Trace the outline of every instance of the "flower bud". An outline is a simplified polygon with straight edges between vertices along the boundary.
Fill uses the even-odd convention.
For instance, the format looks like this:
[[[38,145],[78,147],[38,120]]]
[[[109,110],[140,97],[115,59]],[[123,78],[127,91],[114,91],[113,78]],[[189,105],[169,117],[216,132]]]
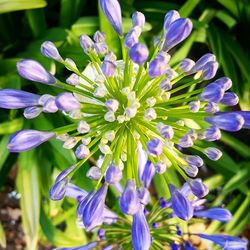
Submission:
[[[117,167],[113,165],[110,165],[106,171],[105,175],[105,179],[107,183],[112,184],[118,183],[121,179],[122,178],[122,174],[121,170]]]
[[[236,113],[242,116],[244,120],[243,128],[245,128],[250,129],[250,112],[248,111],[236,111],[238,112],[234,112],[232,113]]]
[[[100,168],[94,166],[92,167],[87,171],[86,176],[87,177],[92,180],[99,180],[101,178],[102,174]]]
[[[35,94],[30,93],[25,91],[13,89],[1,89],[0,92],[0,108],[11,109],[17,109],[24,108],[32,106],[35,106],[39,104],[39,100],[40,96]]]
[[[164,24],[163,28],[164,30],[164,34],[166,34],[167,33],[170,26],[174,21],[180,18],[180,17],[179,13],[175,10],[171,10],[167,12],[164,18]]]
[[[98,30],[98,31],[95,32],[93,36],[94,41],[98,43],[103,42],[106,40],[106,36],[104,32]]]
[[[55,136],[55,132],[48,132],[42,131],[32,130],[26,129],[28,130],[21,130],[15,133],[10,137],[9,142],[7,146],[10,152],[21,152],[26,151],[32,149],[36,147]]]
[[[75,154],[78,159],[83,159],[87,157],[90,153],[89,148],[82,144],[80,145],[76,148]]]
[[[127,48],[131,48],[132,47],[136,44],[138,43],[139,37],[141,32],[141,28],[138,26],[136,26],[129,30],[129,32],[127,34],[124,39],[124,43]]]
[[[236,106],[234,105],[238,104],[239,100],[238,96],[235,93],[231,92],[226,92],[220,102],[225,105],[230,106]]]
[[[219,149],[211,147],[209,147],[204,150],[204,154],[211,160],[216,161],[220,159],[222,155],[222,153]]]
[[[208,62],[202,69],[202,76],[203,80],[209,80],[211,79],[216,75],[219,65],[217,62],[211,61],[212,62]]]
[[[172,85],[169,79],[167,78],[163,79],[160,83],[160,88],[165,91],[168,91],[172,89]]]
[[[132,20],[134,28],[136,26],[140,26],[138,27],[143,28],[145,24],[145,17],[143,13],[137,11],[132,14]]]
[[[189,106],[190,111],[193,113],[195,113],[199,111],[200,107],[200,101],[198,100],[194,101],[193,101],[188,104]]]
[[[119,102],[117,100],[113,99],[110,99],[106,101],[105,104],[105,105],[110,111],[115,112],[118,110],[119,106]]]
[[[85,36],[84,34],[80,36],[80,44],[86,54],[90,53],[88,52],[94,49],[94,43],[90,37],[86,35]]]
[[[90,128],[89,124],[85,121],[83,121],[83,120],[78,123],[77,131],[82,134],[88,133],[90,129]]]
[[[78,85],[80,82],[80,77],[76,74],[75,73],[71,74],[66,80],[66,84],[67,83],[74,86]]]
[[[194,61],[188,58],[183,59],[180,63],[179,68],[182,72],[187,73],[194,67],[195,63]]]
[[[212,114],[217,113],[219,111],[219,107],[218,103],[212,102],[208,102],[205,106],[205,108],[204,108],[207,113]]]
[[[56,98],[55,102],[58,108],[58,109],[62,110],[66,112],[69,112],[73,110],[79,109],[81,108],[81,104],[78,101],[74,96],[72,93],[66,92],[62,92],[64,93],[59,94]]]
[[[183,168],[183,169],[188,176],[193,177],[193,178],[197,176],[199,170],[197,166],[193,165],[188,165],[184,167]]]
[[[172,48],[184,40],[188,37],[192,30],[192,23],[190,19],[186,18],[179,18],[170,24],[168,29],[166,32],[165,36],[165,40],[162,47],[162,50],[167,52]]]
[[[218,102],[222,99],[224,94],[224,90],[219,86],[215,83],[214,82],[209,84],[208,84],[198,98],[203,101],[213,102],[217,103]]]
[[[226,77],[222,77],[213,82],[215,83],[219,86],[225,91],[231,88],[232,87],[232,83],[231,79],[230,79]]]
[[[229,131],[233,131],[232,132],[240,130],[244,124],[244,118],[240,115],[237,113],[223,113],[218,115],[210,116],[205,118],[205,121],[213,125],[214,125],[223,130]]]
[[[212,141],[219,140],[221,137],[221,133],[219,128],[215,126],[211,126],[205,130],[204,133],[205,138],[203,138],[207,141]]]
[[[222,222],[227,222],[231,220],[232,218],[232,214],[227,209],[221,208],[210,208],[212,209],[203,210],[199,210],[194,212],[194,215],[198,217],[204,217],[209,219],[216,220]]]
[[[77,67],[74,61],[70,58],[66,58],[65,61],[65,66],[68,70],[72,71],[73,70],[69,68],[69,66],[74,69],[77,70]]]
[[[143,205],[147,205],[150,201],[150,193],[148,189],[144,187],[140,187],[137,191],[138,193],[138,197],[140,200],[140,201]]]
[[[101,43],[96,43],[94,46],[96,52],[100,55],[106,55],[108,52],[108,45],[104,42],[99,42]]]
[[[50,191],[50,199],[55,201],[63,199],[65,195],[66,191],[66,186],[67,186],[69,182],[69,178],[65,178],[61,180],[56,182],[55,183],[51,188]]]
[[[52,98],[49,98],[46,102],[45,100],[44,104],[42,108],[42,111],[48,113],[54,113],[58,111],[58,107],[56,106],[55,99],[53,96]]]
[[[41,53],[45,56],[49,58],[51,58],[59,62],[62,62],[63,60],[58,51],[56,47],[53,43],[49,41],[45,41],[41,46]]]
[[[150,185],[153,177],[155,173],[155,168],[153,164],[149,161],[148,160],[146,164],[145,164],[141,179],[141,180],[144,184],[144,185],[147,189]]]
[[[116,72],[116,67],[115,63],[114,63],[110,61],[106,61],[104,60],[102,64],[102,71],[105,76],[108,77],[114,76]]]
[[[194,72],[196,72],[204,68],[204,67],[208,62],[212,62],[216,60],[216,58],[214,54],[208,53],[204,55],[203,55],[195,64],[191,71]]]
[[[41,64],[33,60],[22,60],[17,63],[17,70],[19,74],[19,75],[28,80],[45,84],[52,85],[56,82],[56,78],[51,74],[47,71],[45,69]]]
[[[189,184],[192,191],[192,192],[196,197],[201,198],[205,197],[208,193],[209,191],[207,186],[203,183],[201,179],[198,178],[196,179],[191,180],[187,183]]]
[[[23,114],[26,119],[32,119],[40,115],[42,111],[42,108],[40,107],[28,107],[27,109],[26,107]]]
[[[150,154],[157,156],[158,156],[162,153],[163,147],[162,141],[158,138],[154,138],[147,142],[147,148]]]
[[[164,123],[161,123],[157,124],[157,129],[161,136],[162,136],[168,140],[171,140],[172,139],[174,135],[174,131],[172,127],[167,125],[162,124]]]
[[[158,174],[162,174],[166,171],[167,165],[163,162],[157,162],[155,165],[155,169]]]
[[[202,158],[197,155],[188,155],[184,156],[184,158],[189,165],[193,165],[197,167],[199,167],[203,166],[204,162],[203,162]]]
[[[178,143],[178,145],[182,147],[182,148],[186,148],[191,147],[193,146],[193,142],[191,137],[188,135],[184,135],[186,136],[181,137]]]
[[[145,45],[138,43],[136,43],[136,44],[132,46],[129,52],[129,55],[132,61],[137,64],[141,65],[144,64],[148,57],[149,53],[147,47]]]
[[[122,21],[121,10],[119,2],[116,0],[101,0],[100,3],[102,10],[104,14],[114,29],[117,34],[121,36],[123,35]]]

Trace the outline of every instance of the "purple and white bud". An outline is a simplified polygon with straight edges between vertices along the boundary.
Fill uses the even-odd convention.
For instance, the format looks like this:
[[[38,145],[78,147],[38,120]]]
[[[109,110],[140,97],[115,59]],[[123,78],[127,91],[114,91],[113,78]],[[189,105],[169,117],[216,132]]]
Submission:
[[[212,114],[219,112],[219,107],[218,103],[213,102],[209,102],[205,105],[204,109],[207,113]]]
[[[28,130],[21,130],[15,133],[10,137],[9,142],[7,146],[10,152],[21,152],[29,150],[34,148],[38,146],[44,142],[49,140],[50,139],[55,136],[55,132],[48,132],[35,130],[31,130],[27,129]]]
[[[120,198],[120,207],[122,212],[129,215],[136,215],[140,207],[140,203],[137,191],[136,190],[135,180],[127,180],[126,185],[122,194]]]
[[[132,245],[134,250],[149,250],[152,243],[150,232],[150,230],[146,219],[144,213],[144,206],[141,205],[138,212],[133,216],[132,229]]]
[[[108,186],[105,182],[100,188],[101,189],[97,190],[87,203],[83,209],[82,213],[82,217],[83,223],[87,231],[91,230],[102,223],[103,214],[105,209],[105,202],[106,196],[107,194]]]
[[[116,64],[113,62],[104,60],[102,64],[102,71],[105,76],[108,77],[114,76],[116,72]]]
[[[232,87],[232,83],[231,79],[230,79],[226,77],[222,77],[213,82],[215,83],[219,86],[225,91],[231,88]]]
[[[146,103],[147,103],[149,107],[153,107],[156,103],[156,101],[157,101],[155,97],[150,97],[146,99]]]
[[[86,177],[92,180],[99,180],[101,178],[102,174],[100,168],[93,166],[90,168],[89,169],[86,174]]]
[[[205,197],[208,193],[209,191],[207,186],[203,183],[201,179],[197,178],[198,179],[191,179],[188,183],[192,191],[192,192],[196,197],[201,198]]]
[[[113,99],[110,99],[105,102],[105,107],[106,105],[107,109],[113,112],[116,112],[118,110],[119,106],[119,102],[117,100]]]
[[[224,94],[224,90],[218,85],[214,82],[208,84],[200,95],[199,98],[200,100],[209,102],[213,102],[217,103],[218,102],[222,99]]]
[[[66,58],[65,61],[65,66],[68,70],[72,71],[72,67],[73,69],[78,70],[76,65],[74,61],[70,58]],[[70,66],[71,68],[69,68]]]
[[[76,74],[75,73],[71,74],[66,80],[66,84],[67,83],[74,86],[78,85],[80,82],[80,77]]]
[[[161,162],[157,162],[155,165],[155,169],[158,174],[162,174],[166,171],[167,167],[167,165],[163,162],[159,161]]]
[[[193,165],[188,165],[184,167],[183,168],[183,169],[188,176],[193,177],[193,178],[197,176],[199,170],[197,166]]]
[[[102,10],[104,14],[116,32],[119,36],[123,36],[122,19],[121,10],[119,2],[116,0],[101,0],[100,3]]]
[[[93,36],[94,41],[97,43],[104,42],[106,40],[106,36],[104,32],[98,30],[98,31],[95,32]]]
[[[144,118],[145,119],[149,121],[155,120],[157,118],[157,114],[154,108],[149,108],[145,111]]]
[[[190,34],[192,30],[192,23],[190,19],[186,18],[179,18],[170,24],[169,27],[166,32],[165,37],[165,41],[164,41],[162,46],[162,50],[167,52],[172,48],[187,38]]]
[[[166,34],[167,33],[170,26],[174,21],[180,18],[180,17],[179,13],[175,10],[171,10],[167,12],[164,18],[164,24],[163,28],[164,30],[164,34]]]
[[[194,61],[188,58],[186,58],[182,60],[179,65],[179,69],[183,72],[185,73],[189,73],[193,67],[194,67],[195,63]]]
[[[117,59],[116,55],[111,51],[105,56],[104,60],[107,61],[115,62]]]
[[[155,156],[159,156],[162,153],[163,149],[163,145],[162,141],[158,138],[154,138],[147,142],[147,149],[149,153]]]
[[[87,122],[82,120],[82,122],[81,120],[78,124],[77,131],[82,134],[88,133],[90,131],[90,127],[88,123]]]
[[[0,92],[0,108],[9,109],[17,109],[29,107],[38,105],[40,96],[35,94],[20,90],[12,89],[1,89]]]
[[[122,172],[119,168],[114,165],[110,165],[106,171],[105,176],[105,181],[110,184],[115,184],[119,182],[122,178]]]
[[[244,119],[240,114],[236,113],[232,113],[228,112],[230,113],[223,113],[205,118],[205,121],[211,124],[216,126],[221,129],[226,131],[230,131],[235,132],[233,131],[238,131],[243,127],[244,123]]]
[[[160,88],[165,91],[168,91],[172,89],[172,85],[169,79],[167,78],[163,79],[160,83]]]
[[[76,148],[75,154],[78,159],[83,159],[89,156],[90,152],[89,148],[86,146],[82,144],[80,145]]]
[[[206,156],[211,160],[216,161],[220,159],[222,155],[222,152],[218,149],[213,147],[209,147],[205,149],[203,150],[205,151],[203,151]]]
[[[56,97],[55,101],[57,108],[66,112],[71,112],[69,111],[80,109],[81,107],[81,105],[72,93],[67,92],[63,92]]]
[[[22,60],[17,63],[17,70],[20,76],[28,80],[45,84],[52,85],[56,82],[56,78],[50,73],[39,63],[34,60],[29,59],[27,60]]]
[[[207,141],[215,141],[220,139],[221,137],[221,132],[219,128],[215,126],[211,126],[205,130],[203,134],[204,134],[205,138],[203,138]]]
[[[33,106],[35,107],[28,107],[24,109],[24,113],[23,114],[26,119],[32,119],[37,117],[41,114],[42,110],[42,108],[40,107]]]
[[[56,47],[55,44],[50,41],[46,41],[42,43],[40,50],[43,55],[49,58],[51,58],[59,62],[63,62],[63,60]]]
[[[188,148],[193,146],[193,141],[191,137],[192,136],[187,135],[183,135],[185,136],[181,137],[178,143],[178,145],[182,147],[183,148]]]
[[[193,165],[197,167],[199,167],[203,166],[204,163],[202,158],[200,156],[196,155],[186,155],[183,157],[189,165]]]
[[[108,50],[108,45],[104,42],[99,42],[101,43],[96,43],[94,46],[95,51],[99,54],[101,55],[105,55],[107,54],[109,49]]]
[[[194,212],[194,215],[198,217],[204,217],[210,219],[219,221],[223,222],[227,222],[231,220],[232,219],[232,215],[229,210],[222,208],[210,208],[212,209],[203,210],[199,210]]]
[[[204,55],[195,63],[195,64],[191,71],[194,72],[196,72],[204,68],[205,65],[209,62],[215,62],[216,58],[214,54],[208,53]]]
[[[250,112],[248,111],[237,111],[233,113],[236,113],[242,116],[244,120],[243,128],[245,128],[250,129]]]
[[[139,26],[142,29],[144,27],[145,23],[145,17],[143,13],[137,11],[132,14],[132,20],[134,28],[135,26]]]
[[[216,75],[219,65],[217,62],[212,61],[205,64],[205,65],[202,69],[202,76],[203,80],[209,80],[211,79]]]
[[[137,64],[141,65],[145,63],[148,57],[149,53],[147,47],[144,45],[139,43],[135,43],[131,48],[129,52],[129,55],[132,61]]]
[[[155,58],[155,59],[150,62],[148,72],[149,76],[152,78],[158,77],[162,75],[166,72],[167,68],[167,64],[166,61],[165,61],[158,57]]]
[[[195,113],[199,111],[200,107],[200,100],[195,100],[197,101],[193,101],[188,104],[189,108],[189,110],[193,113]]]
[[[110,111],[109,110],[106,114],[105,112],[104,119],[109,122],[114,122],[115,120],[115,116],[114,112]]]
[[[155,174],[155,168],[153,164],[149,161],[148,160],[146,164],[145,164],[141,179],[141,181],[145,184],[143,185],[147,188],[150,186],[152,179]]]
[[[171,140],[172,139],[174,135],[174,131],[172,127],[167,125],[165,125],[162,123],[158,123],[157,125],[157,129],[161,136],[162,136],[168,140]]]
[[[86,54],[90,53],[88,52],[94,49],[94,43],[90,37],[84,34],[80,36],[80,44]]]
[[[178,190],[172,185],[169,185],[171,196],[171,198],[172,208],[176,216],[183,220],[187,221],[191,219],[193,216],[193,208],[191,202]]]
[[[63,148],[67,149],[71,149],[75,147],[78,142],[80,141],[80,137],[68,137],[70,138],[66,139],[63,145]]]
[[[234,105],[238,104],[239,100],[238,96],[235,93],[231,92],[226,92],[220,102],[225,105],[230,106],[236,106]]]
[[[153,44],[155,49],[157,47],[162,37],[160,34],[159,36],[158,36],[155,38]]]
[[[70,179],[66,177],[67,178],[64,178],[60,180],[55,182],[53,186],[51,187],[49,197],[50,195],[50,199],[56,201],[63,199],[66,193],[66,188],[68,184]]]
[[[141,187],[137,189],[138,195],[138,199],[139,197],[140,201],[143,205],[147,205],[150,201],[150,193],[148,189],[144,187]]]
[[[56,106],[55,99],[54,97],[50,97],[52,98],[48,98],[44,103],[42,109],[43,112],[48,113],[54,113],[58,111],[58,107]]]
[[[138,43],[140,34],[141,34],[141,28],[138,26],[136,26],[129,30],[129,31],[125,37],[124,40],[125,47],[130,48],[131,48],[136,44]]]

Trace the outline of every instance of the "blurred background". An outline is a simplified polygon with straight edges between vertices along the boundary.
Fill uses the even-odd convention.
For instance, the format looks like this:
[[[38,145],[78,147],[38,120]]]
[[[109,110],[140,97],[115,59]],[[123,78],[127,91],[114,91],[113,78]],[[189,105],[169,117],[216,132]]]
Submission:
[[[28,121],[24,119],[21,112],[0,109],[0,249],[50,249],[54,246],[66,246],[82,245],[96,235],[86,234],[76,226],[76,202],[69,199],[57,202],[50,201],[48,195],[50,187],[59,171],[73,164],[76,160],[73,153],[62,148],[60,142],[53,140],[41,146],[35,150],[20,154],[10,154],[6,149],[9,136],[14,132],[23,128],[30,128],[46,130],[65,125],[67,121],[59,114],[43,114],[33,120]],[[42,57],[40,53],[40,46],[43,41],[50,40],[56,44],[62,56],[74,59],[80,69],[84,68],[89,61],[79,45],[79,36],[84,33],[91,36],[98,28],[108,34],[108,46],[119,55],[120,50],[118,38],[100,11],[97,0],[0,0],[0,88],[12,88],[21,89],[40,94],[45,93],[56,94],[58,90],[21,79],[16,72],[16,62],[23,58],[32,58],[41,62],[47,69],[56,74],[59,79],[64,79],[66,72],[60,65],[47,58]],[[147,22],[142,38],[143,42],[152,50],[153,40],[162,29],[164,16],[168,10],[174,9],[179,11],[182,17],[191,17],[194,27],[192,34],[187,40],[175,49],[171,63],[176,64],[187,56],[195,60],[205,53],[209,51],[215,54],[220,65],[217,77],[225,75],[231,78],[233,82],[233,90],[240,98],[239,106],[233,107],[234,110],[250,110],[250,0],[189,0],[185,1],[177,0],[160,1],[146,0],[119,0],[124,18],[124,28],[127,32],[131,25],[131,14],[136,10],[144,12]],[[206,161],[206,165],[199,175],[204,179],[211,191],[208,197],[208,203],[212,206],[223,206],[229,209],[234,215],[233,220],[226,224],[216,222],[199,225],[207,228],[207,232],[212,233],[222,231],[231,235],[242,235],[250,239],[250,191],[249,187],[250,177],[250,132],[245,130],[235,133],[224,133],[219,145],[224,153],[223,157],[217,162]],[[89,191],[92,187],[92,182],[85,177],[86,170],[91,166],[91,162],[87,162],[77,173],[73,178],[73,182]],[[156,197],[165,196],[163,180],[156,176],[152,189]],[[112,206],[113,194],[109,193],[108,203]],[[177,186],[180,185],[178,178],[174,177]],[[206,142],[206,146],[215,144]],[[93,158],[99,158],[97,153]]]

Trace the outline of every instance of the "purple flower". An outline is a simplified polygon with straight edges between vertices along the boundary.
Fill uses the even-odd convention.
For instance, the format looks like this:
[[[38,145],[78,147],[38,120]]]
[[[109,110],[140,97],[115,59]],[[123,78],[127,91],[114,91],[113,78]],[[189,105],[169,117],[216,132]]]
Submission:
[[[250,129],[250,111],[236,111],[238,112],[234,112],[231,114],[236,113],[240,115],[244,118],[244,122],[243,127],[244,128]]]
[[[193,146],[193,142],[191,136],[187,135],[186,135],[182,137],[181,137],[178,143],[178,145],[184,148],[192,147]]]
[[[101,55],[106,55],[108,52],[108,45],[104,42],[99,42],[98,44],[97,42],[94,46],[96,52]]]
[[[172,208],[176,216],[183,220],[187,221],[191,219],[193,216],[193,208],[191,202],[179,191],[172,185],[169,185],[171,194],[171,198]]]
[[[117,183],[121,180],[122,176],[122,172],[119,168],[114,165],[110,165],[107,170],[105,174],[105,178],[106,182],[110,183],[108,184],[113,184]]]
[[[86,146],[82,144],[80,144],[76,149],[75,154],[78,159],[83,159],[87,157],[88,157],[88,156],[90,153],[90,151],[87,146]]]
[[[211,126],[204,131],[205,140],[209,141],[213,141],[218,140],[221,138],[221,132],[219,128],[215,126]]]
[[[172,139],[174,135],[174,131],[172,127],[167,125],[161,124],[162,123],[158,124],[157,125],[157,129],[161,136],[162,136],[168,140],[171,140]]]
[[[227,77],[222,77],[213,82],[215,83],[219,86],[225,91],[231,88],[232,87],[232,83],[231,79],[230,79]]]
[[[100,168],[96,167],[97,166],[93,166],[87,171],[86,176],[90,179],[95,180],[99,180],[101,178],[102,174]]]
[[[116,72],[116,67],[115,63],[110,61],[104,60],[102,64],[102,71],[105,76],[108,77],[114,76],[114,75]]]
[[[138,27],[143,28],[145,24],[145,17],[143,13],[137,11],[133,13],[132,16],[133,25],[134,27],[136,26],[140,26]]]
[[[105,201],[108,188],[108,184],[104,183],[99,190],[97,190],[89,201],[83,209],[82,215],[83,223],[87,231],[88,231],[94,228],[100,224],[100,218],[103,218],[103,214],[105,206]]]
[[[66,187],[66,191],[65,196],[70,197],[77,200],[79,202],[83,200],[88,194],[89,193],[84,190],[78,187],[73,184],[69,183]]]
[[[170,24],[168,29],[166,32],[165,36],[165,40],[162,47],[162,50],[167,52],[168,51],[175,46],[184,40],[188,37],[192,30],[192,23],[190,19],[186,18],[179,18]]]
[[[155,165],[155,169],[157,173],[162,174],[166,171],[167,165],[163,162],[159,161],[161,162],[157,162]]]
[[[220,159],[222,155],[222,153],[219,149],[211,147],[209,147],[204,150],[204,154],[211,160],[216,161]]]
[[[62,62],[63,60],[58,51],[54,43],[53,43],[49,41],[45,41],[41,46],[41,53],[45,56],[49,58],[51,58],[57,61]]]
[[[141,33],[141,28],[137,26],[136,26],[132,28],[131,28],[125,37],[124,42],[124,43],[127,48],[131,48],[133,46],[137,43],[138,43],[139,37]]]
[[[213,102],[209,102],[205,105],[205,109],[204,109],[207,113],[212,114],[217,113],[219,111],[219,107],[218,103]]]
[[[139,181],[142,182],[142,178],[143,174],[148,158],[147,152],[142,149],[142,147],[141,143],[138,143],[138,169]]]
[[[199,210],[194,212],[194,215],[198,217],[204,217],[209,219],[216,220],[223,222],[227,222],[231,220],[232,219],[232,215],[229,210],[222,208],[210,208],[212,209],[203,210]]]
[[[207,186],[203,183],[201,179],[198,178],[196,179],[191,180],[187,183],[189,184],[193,194],[197,197],[200,198],[202,198],[207,195],[209,191]]]
[[[164,34],[166,34],[167,33],[170,26],[174,21],[180,18],[180,16],[178,12],[179,11],[173,10],[171,10],[167,12],[164,18],[164,26],[163,24]]]
[[[233,112],[229,112],[231,113],[224,113],[213,116],[207,117],[206,116],[205,121],[209,123],[214,125],[223,130],[229,131],[233,131],[232,132],[240,130],[244,124],[244,119],[240,114]]]
[[[118,35],[122,36],[123,35],[122,22],[121,10],[119,2],[116,0],[101,0],[100,3],[102,10],[108,20]]]
[[[150,201],[150,193],[148,189],[144,187],[140,187],[137,191],[138,193],[138,197],[140,200],[140,201],[143,205],[147,205]]]
[[[32,119],[40,115],[42,111],[42,108],[40,107],[27,107],[26,109],[25,107],[24,113],[24,117],[27,119]]]
[[[187,162],[189,165],[193,165],[199,167],[203,166],[204,162],[203,162],[202,158],[196,155],[186,155],[184,158]]]
[[[206,86],[202,93],[201,93],[199,97],[201,101],[215,102],[215,103],[220,101],[223,98],[224,92],[223,88],[222,88],[214,82]]]
[[[234,250],[232,249],[239,250],[247,250],[247,241],[236,237],[225,235],[214,235],[198,234],[198,236],[204,239],[210,240],[211,241],[218,245],[219,245],[225,250]]]
[[[10,152],[21,152],[26,151],[32,149],[36,147],[55,136],[55,132],[49,132],[33,130],[27,130],[29,129],[25,130],[21,130],[15,133],[10,137],[9,142],[7,148],[8,148]]]
[[[199,111],[200,107],[200,101],[198,100],[194,100],[196,101],[193,101],[188,104],[189,106],[190,111],[194,113]]]
[[[50,199],[55,201],[63,199],[66,193],[66,188],[69,182],[69,177],[68,179],[67,177],[59,181],[55,182],[55,184],[51,187],[50,192]]]
[[[236,106],[234,105],[238,104],[239,99],[238,97],[235,93],[231,92],[226,92],[220,102],[225,105],[230,106]]]
[[[161,140],[158,138],[154,138],[147,142],[147,148],[150,154],[158,156],[162,153],[163,148],[163,144]]]
[[[20,90],[12,89],[1,89],[0,92],[0,108],[11,109],[17,109],[29,107],[38,105],[38,103],[40,96],[35,94]]]
[[[154,78],[162,75],[166,72],[167,68],[167,64],[170,58],[170,56],[166,56],[169,55],[167,54],[164,56],[163,52],[160,51],[156,56],[150,63],[149,66],[148,73],[151,78]]]
[[[149,52],[148,51],[147,47],[145,45],[138,43],[131,47],[131,48],[129,52],[129,55],[131,59],[134,63],[139,64],[139,65],[144,64],[145,61],[147,60]]]
[[[188,58],[183,59],[180,63],[179,68],[179,69],[185,73],[187,73],[194,67],[195,63],[194,61]]]
[[[216,59],[215,55],[211,54],[212,53],[208,53],[204,55],[195,63],[195,64],[193,68],[191,70],[193,73],[198,71],[204,68],[204,67],[208,62],[212,62],[216,60]]]
[[[26,79],[36,82],[40,82],[41,83],[50,85],[55,83],[56,81],[56,79],[52,74],[45,70],[45,68],[39,63],[33,60],[29,59],[30,60],[22,60],[17,63],[17,70],[20,76],[21,76]]]
[[[69,112],[75,110],[80,109],[81,105],[78,101],[74,96],[72,93],[67,92],[63,92],[56,97],[55,101],[57,108],[66,112]]]
[[[211,79],[216,75],[219,65],[217,62],[213,61],[209,62],[202,68],[202,74],[203,80],[209,80]]]
[[[103,42],[106,40],[106,36],[104,32],[98,30],[98,31],[95,32],[93,36],[94,41],[98,43]]]
[[[138,212],[133,216],[132,229],[132,245],[134,250],[149,250],[151,245],[151,237],[149,228],[143,210],[144,210],[143,206],[141,206]]]
[[[139,209],[140,205],[138,194],[136,190],[136,186],[134,180],[127,180],[126,185],[121,197],[120,198],[120,207],[122,212],[129,215],[133,215],[137,213]]]
[[[90,37],[84,34],[80,36],[80,44],[86,54],[88,54],[91,49],[92,51],[94,47],[94,43]]]
[[[148,160],[144,168],[144,170],[142,176],[142,181],[144,182],[144,186],[147,188],[149,187],[153,177],[155,173],[155,168],[153,164],[149,161]]]
[[[50,98],[46,101],[45,102],[42,109],[43,109],[43,112],[52,113],[54,113],[58,111],[58,107],[57,107],[55,102],[55,98]]]

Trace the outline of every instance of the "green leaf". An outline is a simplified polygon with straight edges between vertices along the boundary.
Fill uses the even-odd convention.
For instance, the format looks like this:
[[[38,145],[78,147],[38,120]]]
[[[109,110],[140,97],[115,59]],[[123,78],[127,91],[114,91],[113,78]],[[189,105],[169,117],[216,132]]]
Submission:
[[[38,231],[40,214],[40,193],[39,188],[38,167],[34,150],[19,154],[19,166],[17,180],[17,186],[18,190],[21,195],[20,206],[21,204],[22,221],[23,227],[25,234],[27,245],[27,249],[32,250],[37,250],[38,235]]]
[[[201,1],[199,0],[189,0],[184,3],[186,4],[183,4],[179,10],[180,16],[183,17],[187,17],[191,14],[194,9],[198,4]]]
[[[46,1],[44,0],[0,0],[0,14],[3,13],[20,10],[32,9],[45,7],[46,5]]]
[[[11,121],[5,122],[4,122],[0,124],[0,134],[10,134],[16,132],[16,131],[21,129],[23,126],[23,122],[24,122],[23,118],[18,118]]]
[[[9,138],[9,137],[10,136],[7,135],[3,136],[0,142],[0,171],[2,167],[6,160],[9,155],[9,151],[7,150],[7,146]]]
[[[4,230],[2,225],[0,222],[0,245],[2,248],[6,248],[6,239]]]

